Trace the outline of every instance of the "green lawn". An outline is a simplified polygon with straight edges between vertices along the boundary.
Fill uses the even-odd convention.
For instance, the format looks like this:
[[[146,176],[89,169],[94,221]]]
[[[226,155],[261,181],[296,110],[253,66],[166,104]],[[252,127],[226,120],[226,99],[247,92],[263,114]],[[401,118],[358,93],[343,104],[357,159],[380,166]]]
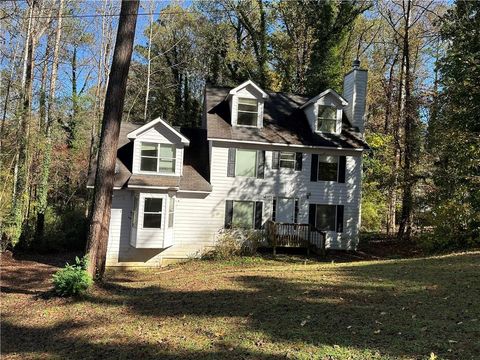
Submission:
[[[30,261],[6,261],[2,264],[1,341],[2,358],[135,359],[153,358],[162,359],[184,358],[239,359],[425,359],[479,359],[480,353],[480,252],[430,258],[334,264],[306,263],[297,258],[278,260],[250,258],[233,262],[193,262],[168,269],[110,272],[104,285],[94,289],[82,300],[47,298],[43,295],[54,267]]]

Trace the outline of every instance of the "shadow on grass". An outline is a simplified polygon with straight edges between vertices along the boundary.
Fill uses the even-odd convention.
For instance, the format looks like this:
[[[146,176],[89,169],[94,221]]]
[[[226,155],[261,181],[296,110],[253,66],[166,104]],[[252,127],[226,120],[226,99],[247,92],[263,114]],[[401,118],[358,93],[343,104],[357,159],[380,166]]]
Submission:
[[[236,287],[215,289],[215,284],[205,290],[173,290],[156,285],[148,286],[142,283],[105,282],[100,290],[84,300],[99,306],[126,307],[129,314],[155,320],[164,318],[168,327],[169,318],[173,321],[184,316],[196,319],[245,318],[244,328],[239,331],[261,334],[277,347],[286,350],[300,344],[320,348],[324,346],[353,349],[366,358],[372,353],[378,352],[382,355],[392,357],[427,358],[432,351],[442,358],[461,359],[474,359],[480,352],[480,333],[479,324],[480,310],[479,258],[478,254],[459,256],[320,268],[316,267],[286,274],[278,272],[230,275]],[[83,324],[65,323],[53,327],[30,328],[22,327],[3,321],[2,326],[2,350],[4,354],[16,353],[43,352],[73,359],[98,358],[160,358],[164,359],[237,358],[270,359],[285,358],[265,351],[242,347],[231,349],[215,348],[200,351],[172,348],[168,343],[155,345],[130,341],[116,345],[111,342],[104,344],[85,338],[65,335],[71,329],[83,326],[95,327],[95,323]]]

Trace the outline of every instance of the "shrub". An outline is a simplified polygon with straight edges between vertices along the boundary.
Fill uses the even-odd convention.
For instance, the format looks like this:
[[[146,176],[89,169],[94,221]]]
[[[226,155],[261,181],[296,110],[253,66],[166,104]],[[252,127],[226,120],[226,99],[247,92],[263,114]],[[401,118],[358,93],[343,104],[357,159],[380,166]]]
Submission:
[[[261,231],[255,230],[237,229],[227,229],[221,230],[217,238],[214,249],[202,255],[202,259],[211,259],[224,260],[233,258],[239,256],[245,256],[254,255],[262,242],[262,235]]]
[[[81,259],[76,257],[74,266],[67,263],[64,268],[56,272],[53,276],[53,281],[55,292],[60,296],[75,296],[83,294],[92,284],[92,277],[86,272],[87,262],[86,256]]]

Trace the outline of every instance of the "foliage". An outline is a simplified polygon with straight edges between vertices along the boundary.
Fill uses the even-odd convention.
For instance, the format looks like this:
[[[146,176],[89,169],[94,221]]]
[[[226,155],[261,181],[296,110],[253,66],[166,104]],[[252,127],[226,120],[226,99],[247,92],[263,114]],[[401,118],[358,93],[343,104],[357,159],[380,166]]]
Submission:
[[[363,231],[372,232],[382,231],[386,225],[387,202],[388,193],[392,186],[392,176],[391,172],[392,164],[392,144],[393,140],[392,136],[372,132],[367,134],[366,139],[372,150],[364,157],[363,168],[362,197],[362,213],[361,225]]]
[[[77,256],[75,259],[75,264],[71,265],[67,263],[64,268],[56,272],[53,276],[53,281],[55,292],[60,296],[65,297],[76,296],[84,294],[93,283],[92,279],[86,270],[87,266],[87,260],[85,256],[80,260]]]
[[[262,233],[257,230],[250,230],[235,228],[237,229],[227,229],[221,230],[217,237],[214,249],[208,251],[202,255],[202,259],[210,259],[225,260],[240,256],[247,256],[255,254],[262,241]]]
[[[441,22],[441,35],[448,45],[445,53],[439,62],[441,91],[434,100],[434,112],[429,131],[429,143],[430,151],[435,160],[435,167],[433,176],[435,189],[432,194],[434,233],[432,243],[442,247],[463,247],[480,244],[480,90],[478,86],[480,82],[480,65],[477,61],[480,57],[480,2],[458,1]]]

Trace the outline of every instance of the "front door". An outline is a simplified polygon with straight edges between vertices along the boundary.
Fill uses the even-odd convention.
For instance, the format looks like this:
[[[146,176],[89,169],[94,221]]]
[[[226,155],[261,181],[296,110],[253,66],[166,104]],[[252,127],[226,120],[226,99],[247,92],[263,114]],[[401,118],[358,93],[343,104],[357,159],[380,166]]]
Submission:
[[[278,197],[276,203],[276,222],[285,223],[294,223],[295,202],[294,198],[290,198]]]

